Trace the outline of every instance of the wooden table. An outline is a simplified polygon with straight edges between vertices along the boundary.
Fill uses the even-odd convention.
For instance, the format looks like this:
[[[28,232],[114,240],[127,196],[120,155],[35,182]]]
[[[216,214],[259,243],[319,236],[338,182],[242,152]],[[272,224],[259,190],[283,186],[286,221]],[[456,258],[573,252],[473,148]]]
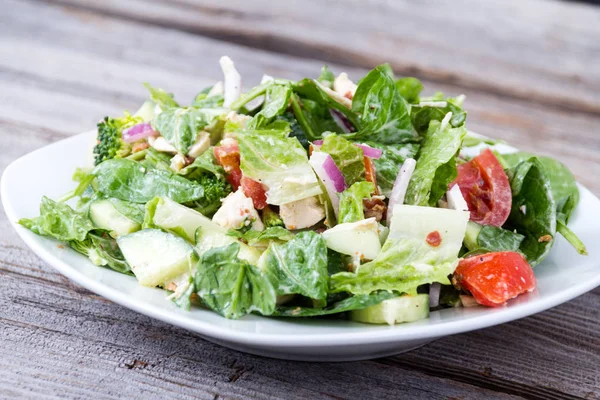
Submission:
[[[398,74],[422,77],[428,90],[467,95],[468,125],[474,131],[501,138],[523,149],[554,155],[570,166],[580,181],[600,195],[600,8],[574,3],[531,1],[478,2],[474,1],[422,2],[372,0],[272,2],[267,1],[117,0],[0,0],[0,169],[22,154],[90,128],[104,115],[117,115],[124,109],[135,110],[146,96],[142,81],[173,91],[179,99],[190,99],[199,90],[221,77],[217,59],[225,53],[234,59],[247,85],[256,84],[263,73],[290,78],[316,76],[323,62],[356,78],[378,63],[389,61]],[[74,284],[50,268],[25,247],[0,212],[0,397],[216,398],[469,398],[600,399],[600,289],[546,312],[508,324],[439,340],[407,354],[370,361],[334,364],[301,363],[268,359],[236,352],[205,341],[194,334],[151,319],[114,304]]]

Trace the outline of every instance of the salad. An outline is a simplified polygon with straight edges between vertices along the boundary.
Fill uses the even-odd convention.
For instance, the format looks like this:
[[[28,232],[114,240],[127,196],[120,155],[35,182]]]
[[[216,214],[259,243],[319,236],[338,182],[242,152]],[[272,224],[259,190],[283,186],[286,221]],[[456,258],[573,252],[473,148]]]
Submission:
[[[76,188],[59,199],[42,198],[39,217],[18,221],[34,233],[61,240],[96,264],[136,278],[141,285],[168,291],[167,299],[182,308],[205,307],[234,320],[252,312],[268,317],[317,317],[327,315],[368,323],[401,323],[427,318],[431,309],[477,305],[498,307],[520,294],[536,290],[534,270],[549,253],[559,233],[581,254],[586,254],[585,246],[567,226],[580,197],[572,172],[552,158],[522,152],[498,153],[499,142],[467,132],[464,97],[422,96],[423,84],[414,77],[395,77],[389,65],[378,65],[355,84],[344,72],[336,76],[325,66],[318,77],[293,81],[264,75],[260,84],[242,93],[241,77],[230,58],[220,58],[224,80],[200,91],[189,105],[183,105],[166,91],[145,84],[151,96],[136,113],[101,119],[93,152],[94,166],[75,170]]]

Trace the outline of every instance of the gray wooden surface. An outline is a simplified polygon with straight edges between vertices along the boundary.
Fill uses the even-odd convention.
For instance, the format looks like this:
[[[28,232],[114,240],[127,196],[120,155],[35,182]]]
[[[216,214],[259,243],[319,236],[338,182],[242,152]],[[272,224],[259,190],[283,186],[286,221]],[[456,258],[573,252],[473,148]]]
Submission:
[[[521,148],[554,155],[569,165],[583,183],[600,195],[600,9],[580,4],[545,1],[470,2],[312,1],[301,2],[156,0],[60,0],[56,1],[0,0],[0,172],[19,155],[90,128],[103,116],[135,109],[147,95],[140,83],[146,81],[173,91],[179,98],[190,99],[200,88],[221,77],[217,58],[226,53],[235,60],[248,86],[257,83],[263,73],[292,78],[316,75],[323,62],[356,78],[374,64],[388,60],[397,72],[422,77],[428,89],[466,95],[470,129],[504,139]],[[14,234],[2,211],[0,223],[0,397],[135,398],[463,398],[600,399],[600,289],[546,312],[504,325],[443,339],[408,354],[365,362],[330,364],[287,362],[243,354],[206,342],[195,335],[124,309],[70,282],[41,261]]]

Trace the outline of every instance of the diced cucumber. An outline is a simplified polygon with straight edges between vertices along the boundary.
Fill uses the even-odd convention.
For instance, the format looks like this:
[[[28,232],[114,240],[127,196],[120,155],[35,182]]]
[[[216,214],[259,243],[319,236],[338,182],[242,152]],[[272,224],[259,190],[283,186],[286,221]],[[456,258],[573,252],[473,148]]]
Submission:
[[[482,229],[482,225],[472,221],[468,221],[465,236],[463,242],[466,248],[470,251],[477,249],[481,246],[478,245],[478,237]]]
[[[374,217],[369,219],[346,223],[339,224],[334,227],[323,232],[322,235],[326,243],[327,247],[340,253],[348,255],[357,256],[371,260],[375,259],[381,248],[381,243],[377,223]]]
[[[386,300],[376,305],[360,310],[351,311],[351,319],[358,322],[374,324],[387,324],[392,325],[407,322],[411,322],[428,318],[429,314],[429,294],[419,294],[414,296],[410,296],[406,295]]]
[[[117,241],[122,253],[141,285],[151,287],[155,287],[169,281],[194,268],[197,262],[197,257],[192,246],[183,239],[172,234],[156,229],[146,229],[124,236],[120,236]]]
[[[122,214],[118,211],[110,200],[105,199],[103,200],[95,201],[90,205],[89,212],[89,216],[95,226],[99,228],[109,230],[112,237],[117,237],[129,234],[138,230],[142,227],[139,223]]]
[[[153,219],[153,223],[160,228],[173,232],[183,237],[191,243],[195,243],[198,254],[202,254],[212,248],[226,246],[234,242],[240,242],[239,258],[247,261],[252,264],[255,264],[260,255],[259,251],[239,241],[234,237],[227,235],[227,230],[195,210],[188,208],[173,201],[165,197],[161,197],[157,203]]]

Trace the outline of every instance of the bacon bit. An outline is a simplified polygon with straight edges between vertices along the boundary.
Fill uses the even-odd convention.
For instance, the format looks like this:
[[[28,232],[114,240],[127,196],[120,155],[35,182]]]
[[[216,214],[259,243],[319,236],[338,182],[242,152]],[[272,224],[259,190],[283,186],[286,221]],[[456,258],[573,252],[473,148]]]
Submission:
[[[441,244],[442,240],[440,233],[436,230],[429,233],[426,238],[426,242],[433,247],[437,247]]]
[[[354,99],[353,98],[353,95],[351,91],[347,91],[349,92],[346,92],[343,96],[350,100]]]
[[[145,142],[139,142],[135,143],[132,147],[132,153],[136,153],[140,151],[144,150],[150,147],[150,145],[148,142],[144,141]]]
[[[215,147],[213,151],[218,163],[222,166],[227,174],[227,180],[233,187],[236,191],[240,185],[240,182],[242,178],[242,173],[240,167],[240,154],[238,144],[234,139],[230,139],[227,143],[220,146]]]
[[[62,249],[64,249],[64,245],[60,244],[59,245],[58,243],[57,248]]]
[[[363,207],[365,215],[365,218],[370,218],[374,217],[379,223],[384,217],[387,209],[385,203],[382,199],[374,197],[370,199],[363,199]]]
[[[370,182],[374,183],[375,189],[374,194],[379,196],[379,191],[376,180],[376,173],[375,168],[373,162],[370,158],[365,156],[364,158],[365,172],[365,179]]]
[[[539,243],[548,242],[550,242],[552,240],[552,236],[548,234],[546,235],[541,236],[538,240]]]
[[[243,176],[240,183],[243,192],[245,196],[251,198],[253,202],[254,208],[259,210],[264,209],[267,205],[267,200],[265,186],[259,182],[248,177]]]
[[[314,150],[314,148],[312,144],[310,144],[309,146],[308,153],[309,158],[312,154]]]

